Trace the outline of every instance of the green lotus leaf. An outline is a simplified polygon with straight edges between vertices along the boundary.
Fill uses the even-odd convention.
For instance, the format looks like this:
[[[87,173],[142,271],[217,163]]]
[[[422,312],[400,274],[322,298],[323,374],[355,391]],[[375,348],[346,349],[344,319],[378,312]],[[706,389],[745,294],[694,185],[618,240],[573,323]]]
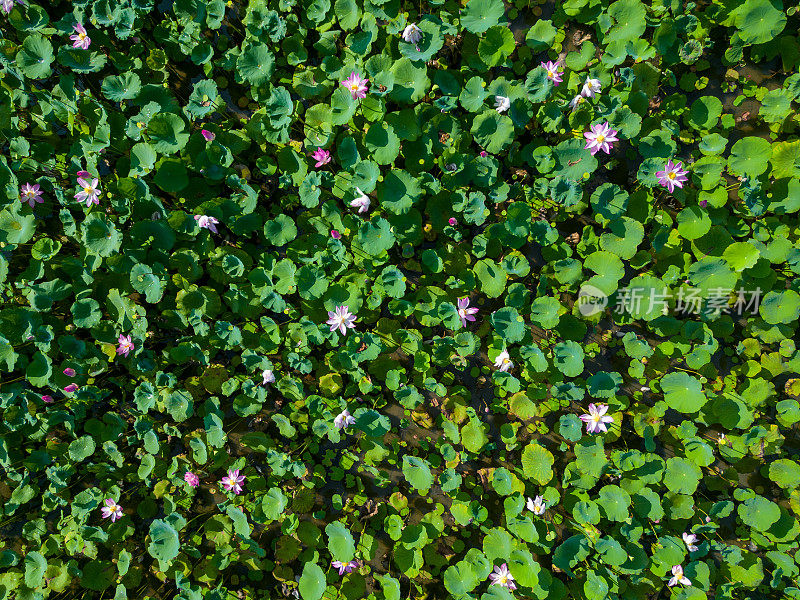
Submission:
[[[767,293],[763,298],[759,306],[759,313],[764,320],[771,325],[795,323],[800,315],[800,294],[793,290],[790,289],[778,292],[773,290]]]
[[[34,79],[41,79],[47,77],[51,72],[51,65],[54,59],[53,50],[53,46],[47,38],[38,33],[34,33],[26,37],[23,42],[19,51],[16,56],[16,64],[22,71],[25,76]]]
[[[782,1],[772,2],[768,0],[747,0],[735,10],[735,23],[740,37],[745,44],[762,44],[772,40],[785,28],[787,18],[782,9]]]
[[[156,115],[151,119],[147,129],[150,140],[153,148],[156,152],[166,154],[173,154],[183,149],[189,139],[189,134],[184,132],[185,124],[182,118],[175,114],[171,113],[162,113]]]
[[[115,75],[106,77],[103,81],[101,90],[104,96],[115,102],[120,102],[133,99],[137,97],[141,90],[141,82],[140,78],[137,74],[128,72],[118,76]]]
[[[461,25],[470,32],[477,34],[483,33],[492,27],[498,25],[500,19],[504,16],[505,10],[503,3],[499,0],[470,0],[462,12],[460,16]]]
[[[728,167],[733,174],[748,177],[756,177],[762,174],[767,169],[771,154],[771,144],[765,139],[759,137],[749,136],[741,139],[734,144],[731,150],[731,154],[728,160]]]
[[[684,372],[671,373],[664,376],[661,381],[661,387],[664,392],[664,398],[668,406],[673,409],[683,413],[693,413],[699,411],[705,404],[707,400],[702,388],[702,384],[698,380]]]
[[[739,504],[737,513],[744,524],[758,531],[766,531],[781,518],[780,507],[763,496],[755,495]]]
[[[511,143],[514,137],[514,125],[510,118],[493,110],[486,110],[475,117],[472,127],[471,132],[474,137],[476,142],[488,152],[494,154],[501,152]],[[474,1],[484,1],[482,0],[471,0]]]
[[[531,443],[526,446],[522,454],[522,463],[523,471],[526,477],[535,481],[540,485],[545,485],[550,482],[553,476],[552,467],[555,461],[553,455],[545,448],[535,443]]]

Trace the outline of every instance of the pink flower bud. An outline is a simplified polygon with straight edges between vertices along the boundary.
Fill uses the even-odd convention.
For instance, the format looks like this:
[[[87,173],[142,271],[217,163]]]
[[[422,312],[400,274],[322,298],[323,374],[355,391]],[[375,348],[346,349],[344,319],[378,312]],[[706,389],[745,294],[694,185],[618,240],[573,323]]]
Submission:
[[[339,231],[334,229],[335,230],[331,230],[330,234],[333,239],[337,239],[337,240],[341,238],[341,235]]]

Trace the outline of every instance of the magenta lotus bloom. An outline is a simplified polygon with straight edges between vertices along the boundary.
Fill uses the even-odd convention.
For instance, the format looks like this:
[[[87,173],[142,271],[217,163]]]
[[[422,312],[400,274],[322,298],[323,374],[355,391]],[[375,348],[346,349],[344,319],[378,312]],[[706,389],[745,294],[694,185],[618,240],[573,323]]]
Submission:
[[[355,327],[355,323],[356,319],[355,315],[350,312],[347,306],[340,305],[336,307],[336,311],[328,311],[329,320],[326,322],[330,327],[330,331],[339,330],[342,335],[346,334],[346,329]]]
[[[76,371],[72,368],[68,368],[63,369],[63,374],[69,377],[73,377],[76,375]]]
[[[688,171],[684,170],[681,162],[674,163],[670,160],[668,160],[663,171],[656,172],[659,184],[667,188],[667,189],[671,194],[673,192],[675,187],[682,188],[684,183],[688,180]]]
[[[458,298],[458,314],[461,320],[462,326],[466,327],[468,321],[474,322],[476,319],[473,315],[478,313],[480,309],[473,307],[469,307],[470,302],[468,298]]]
[[[458,223],[457,219],[454,217],[450,217],[448,220],[448,224],[451,226],[455,227]]]
[[[52,396],[50,395],[44,395],[43,394],[42,399],[45,403],[53,403],[54,400]]]
[[[44,199],[42,198],[40,185],[38,184],[31,185],[29,182],[20,187],[20,191],[21,199],[23,202],[27,201],[32,209],[34,208],[36,203],[43,203]]]
[[[511,591],[515,591],[516,587],[513,576],[508,569],[507,563],[504,563],[500,566],[495,566],[493,572],[489,574],[489,579],[492,581],[491,585],[496,585],[507,588]]]
[[[211,216],[203,215],[194,215],[194,218],[200,228],[205,228],[214,233],[218,233],[215,225],[219,223],[218,219]]]
[[[334,423],[337,429],[342,429],[354,424],[356,422],[354,417],[352,417],[348,410],[345,410],[335,418]]]
[[[691,585],[691,581],[684,575],[683,569],[681,565],[674,565],[671,570],[673,577],[668,581],[668,586],[672,587],[680,583],[684,585]]]
[[[488,155],[489,154],[485,151],[482,151],[478,154],[482,157],[487,157]]]
[[[683,540],[686,545],[689,552],[696,552],[698,549],[696,543],[698,540],[697,535],[688,533],[683,533],[682,536]]]
[[[341,238],[342,237],[339,231],[334,229],[330,231],[330,234],[332,238],[337,240]]]
[[[78,172],[77,170],[76,176],[79,180],[81,178],[88,179],[92,177],[92,174],[87,171],[83,170],[79,170]]]
[[[592,125],[589,132],[583,133],[587,141],[585,149],[589,149],[592,155],[601,150],[609,154],[613,143],[619,141],[616,135],[619,132],[610,128],[610,124],[606,122],[602,124]]]
[[[119,345],[116,351],[118,355],[122,355],[127,357],[129,353],[135,349],[135,345],[133,344],[131,336],[126,336],[120,333],[118,340]]]
[[[337,560],[332,560],[331,565],[339,571],[339,575],[348,574],[360,566],[360,562],[357,560],[352,560],[348,563],[343,563]]]
[[[317,168],[321,167],[331,162],[331,155],[329,151],[319,148],[312,154],[312,158],[316,161],[315,166]]]
[[[201,130],[201,135],[203,136],[206,141],[213,141],[216,137],[214,133],[208,130],[204,129]]]
[[[71,35],[70,38],[73,42],[73,48],[88,49],[91,43],[91,38],[87,34],[86,29],[80,23],[73,26],[73,28],[76,33],[75,35]]]
[[[73,197],[80,202],[86,202],[87,208],[94,204],[99,204],[99,181],[97,178],[93,178],[91,182],[86,178],[81,177],[77,179],[78,186],[82,189]]]
[[[105,506],[102,507],[102,518],[111,518],[111,521],[114,522],[123,516],[122,509],[113,499],[109,498],[104,501]]]
[[[195,474],[190,471],[187,471],[184,476],[185,482],[189,484],[192,488],[199,486],[199,477]]]
[[[544,68],[547,74],[547,78],[551,81],[557,86],[562,81],[561,72],[559,71],[560,65],[560,61],[553,62],[549,61],[547,62],[542,62],[540,67]]]
[[[245,481],[245,476],[240,475],[240,471],[237,469],[235,470],[229,470],[226,476],[222,478],[221,483],[224,489],[232,492],[237,495],[241,493],[243,488],[241,484]]]
[[[358,74],[351,71],[351,75],[345,80],[341,82],[341,85],[345,86],[351,94],[353,99],[361,99],[365,98],[368,90],[368,79],[362,77]]]
[[[68,393],[72,393],[78,389],[78,385],[74,383],[69,384],[63,388],[64,391]]]
[[[607,423],[611,423],[615,420],[610,416],[606,416],[609,406],[604,404],[596,405],[592,403],[588,407],[589,413],[582,415],[579,417],[586,425],[587,433],[607,432]]]

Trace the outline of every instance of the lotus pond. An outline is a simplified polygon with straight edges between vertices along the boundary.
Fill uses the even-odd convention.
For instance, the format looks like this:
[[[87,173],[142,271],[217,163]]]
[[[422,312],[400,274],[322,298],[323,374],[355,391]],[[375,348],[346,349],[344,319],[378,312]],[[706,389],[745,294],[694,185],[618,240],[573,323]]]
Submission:
[[[800,599],[800,136],[800,16],[797,3],[774,0],[463,0],[0,0],[0,595],[0,599],[423,600],[700,600]]]

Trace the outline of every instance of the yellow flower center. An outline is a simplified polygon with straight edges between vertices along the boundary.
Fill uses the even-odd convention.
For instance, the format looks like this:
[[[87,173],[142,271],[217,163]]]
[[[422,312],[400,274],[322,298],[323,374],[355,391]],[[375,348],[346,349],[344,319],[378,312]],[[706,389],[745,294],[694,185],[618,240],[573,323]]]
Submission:
[[[83,190],[86,194],[91,194],[94,192],[93,188],[89,187],[84,187]]]
[[[597,423],[601,420],[601,416],[599,413],[595,413],[597,414],[592,415],[592,418],[593,422]]]
[[[667,176],[670,180],[675,179],[676,175],[674,172],[670,172]]]
[[[144,127],[144,123],[140,121],[136,123],[137,127],[141,129],[142,128]]]
[[[553,78],[555,76],[554,71],[550,70],[548,70],[547,73],[548,77]]]
[[[359,87],[360,86],[356,83],[352,83],[350,87],[351,90],[353,91],[357,91]]]
[[[604,139],[605,141],[605,136],[603,135],[598,135],[596,138],[596,140],[598,144],[603,143]]]
[[[498,583],[501,585],[506,585],[508,582],[508,577],[507,575],[503,575],[498,579]]]
[[[78,33],[78,37],[80,41],[82,41],[87,37],[88,37],[86,33]]]

